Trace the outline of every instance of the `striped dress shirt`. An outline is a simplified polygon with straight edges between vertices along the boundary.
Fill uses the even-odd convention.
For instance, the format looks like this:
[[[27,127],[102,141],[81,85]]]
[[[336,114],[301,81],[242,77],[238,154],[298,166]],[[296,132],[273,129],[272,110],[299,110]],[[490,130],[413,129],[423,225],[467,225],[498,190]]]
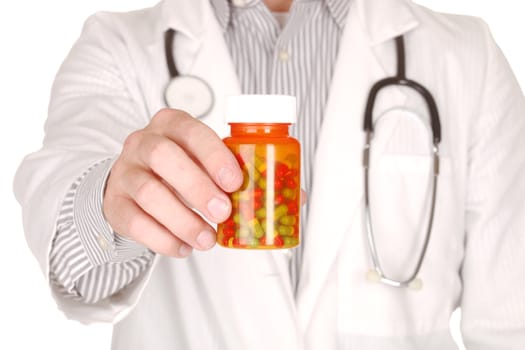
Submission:
[[[298,101],[298,123],[291,128],[291,133],[302,143],[302,187],[309,193],[313,179],[313,160],[337,54],[341,35],[349,7],[349,0],[294,0],[286,24],[282,29],[275,17],[261,0],[211,0],[217,19],[223,30],[225,39],[237,71],[243,93],[250,94],[286,94],[296,96]],[[113,232],[102,213],[103,188],[112,164],[112,159],[106,159],[86,171],[71,187],[65,198],[58,219],[57,232],[50,255],[50,277],[52,282],[60,288],[64,295],[89,303],[94,303],[115,293],[135,279],[150,266],[154,254],[144,247]],[[294,249],[291,273],[292,283],[296,280],[297,265],[301,258],[301,249]],[[306,226],[307,206],[302,208],[302,226]]]

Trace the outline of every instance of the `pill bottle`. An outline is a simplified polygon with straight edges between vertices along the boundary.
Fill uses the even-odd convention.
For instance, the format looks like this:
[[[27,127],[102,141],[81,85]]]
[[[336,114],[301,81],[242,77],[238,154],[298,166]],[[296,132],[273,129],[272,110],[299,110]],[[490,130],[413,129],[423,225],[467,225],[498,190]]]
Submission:
[[[300,146],[299,141],[289,135],[289,126],[296,122],[296,100],[294,96],[276,95],[240,95],[228,97],[226,109],[226,119],[231,128],[231,136],[224,139],[224,142],[237,158],[244,175],[244,180],[240,189],[230,194],[232,205],[232,213],[226,221],[218,225],[217,243],[225,247],[251,249],[278,249],[296,247],[300,241],[300,198],[301,194],[300,177]]]

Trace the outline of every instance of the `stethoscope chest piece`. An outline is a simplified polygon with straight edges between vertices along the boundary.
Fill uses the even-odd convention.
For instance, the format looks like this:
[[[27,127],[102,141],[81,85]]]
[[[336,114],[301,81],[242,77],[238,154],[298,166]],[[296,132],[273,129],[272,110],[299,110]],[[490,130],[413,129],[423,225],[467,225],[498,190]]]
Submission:
[[[190,75],[179,75],[170,79],[165,91],[165,100],[168,107],[185,111],[195,117],[201,118],[208,114],[212,108],[214,103],[214,98],[212,90],[208,83],[198,77]]]

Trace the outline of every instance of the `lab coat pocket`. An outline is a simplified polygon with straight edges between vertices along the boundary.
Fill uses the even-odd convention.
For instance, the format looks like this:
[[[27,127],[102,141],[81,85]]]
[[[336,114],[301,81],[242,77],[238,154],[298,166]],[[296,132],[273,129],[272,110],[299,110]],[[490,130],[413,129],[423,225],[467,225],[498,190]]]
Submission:
[[[423,289],[397,288],[366,280],[367,271],[373,266],[366,239],[366,215],[360,216],[351,230],[343,249],[347,254],[340,255],[338,260],[339,272],[338,284],[339,288],[338,329],[344,335],[360,334],[369,336],[400,337],[411,335],[421,335],[448,328],[448,304],[443,301],[444,290],[449,290],[454,279],[453,264],[455,253],[450,247],[454,217],[449,217],[444,220],[437,209],[430,241],[419,277],[423,282]],[[379,261],[386,276],[398,280],[407,280],[414,271],[421,253],[428,227],[433,181],[433,159],[431,154],[423,155],[383,153],[375,156],[371,161],[369,181],[371,222]],[[451,160],[442,156],[438,183],[436,204],[440,209],[442,203],[449,201],[448,189],[451,182]]]

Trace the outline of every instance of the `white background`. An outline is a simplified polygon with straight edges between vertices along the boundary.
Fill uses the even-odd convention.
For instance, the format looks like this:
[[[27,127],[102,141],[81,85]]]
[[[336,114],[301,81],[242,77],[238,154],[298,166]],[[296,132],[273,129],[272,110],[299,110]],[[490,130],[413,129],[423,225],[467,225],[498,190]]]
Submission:
[[[0,175],[0,215],[2,224],[0,254],[0,349],[74,349],[78,350],[109,349],[111,329],[108,325],[83,326],[73,321],[68,321],[56,308],[48,293],[43,277],[25,242],[22,229],[20,209],[13,196],[11,187],[15,170],[24,155],[40,147],[50,88],[55,73],[80,31],[83,21],[92,13],[101,10],[124,11],[155,5],[156,0],[101,0],[79,1],[41,0],[2,0],[0,8],[0,96],[3,124],[0,128],[0,153],[2,164]],[[484,18],[489,24],[495,37],[509,60],[522,86],[525,87],[525,51],[523,11],[519,9],[523,2],[512,0],[417,0],[417,2],[439,11],[475,15]],[[459,339],[458,326],[459,314],[455,313],[451,323],[455,338]]]

